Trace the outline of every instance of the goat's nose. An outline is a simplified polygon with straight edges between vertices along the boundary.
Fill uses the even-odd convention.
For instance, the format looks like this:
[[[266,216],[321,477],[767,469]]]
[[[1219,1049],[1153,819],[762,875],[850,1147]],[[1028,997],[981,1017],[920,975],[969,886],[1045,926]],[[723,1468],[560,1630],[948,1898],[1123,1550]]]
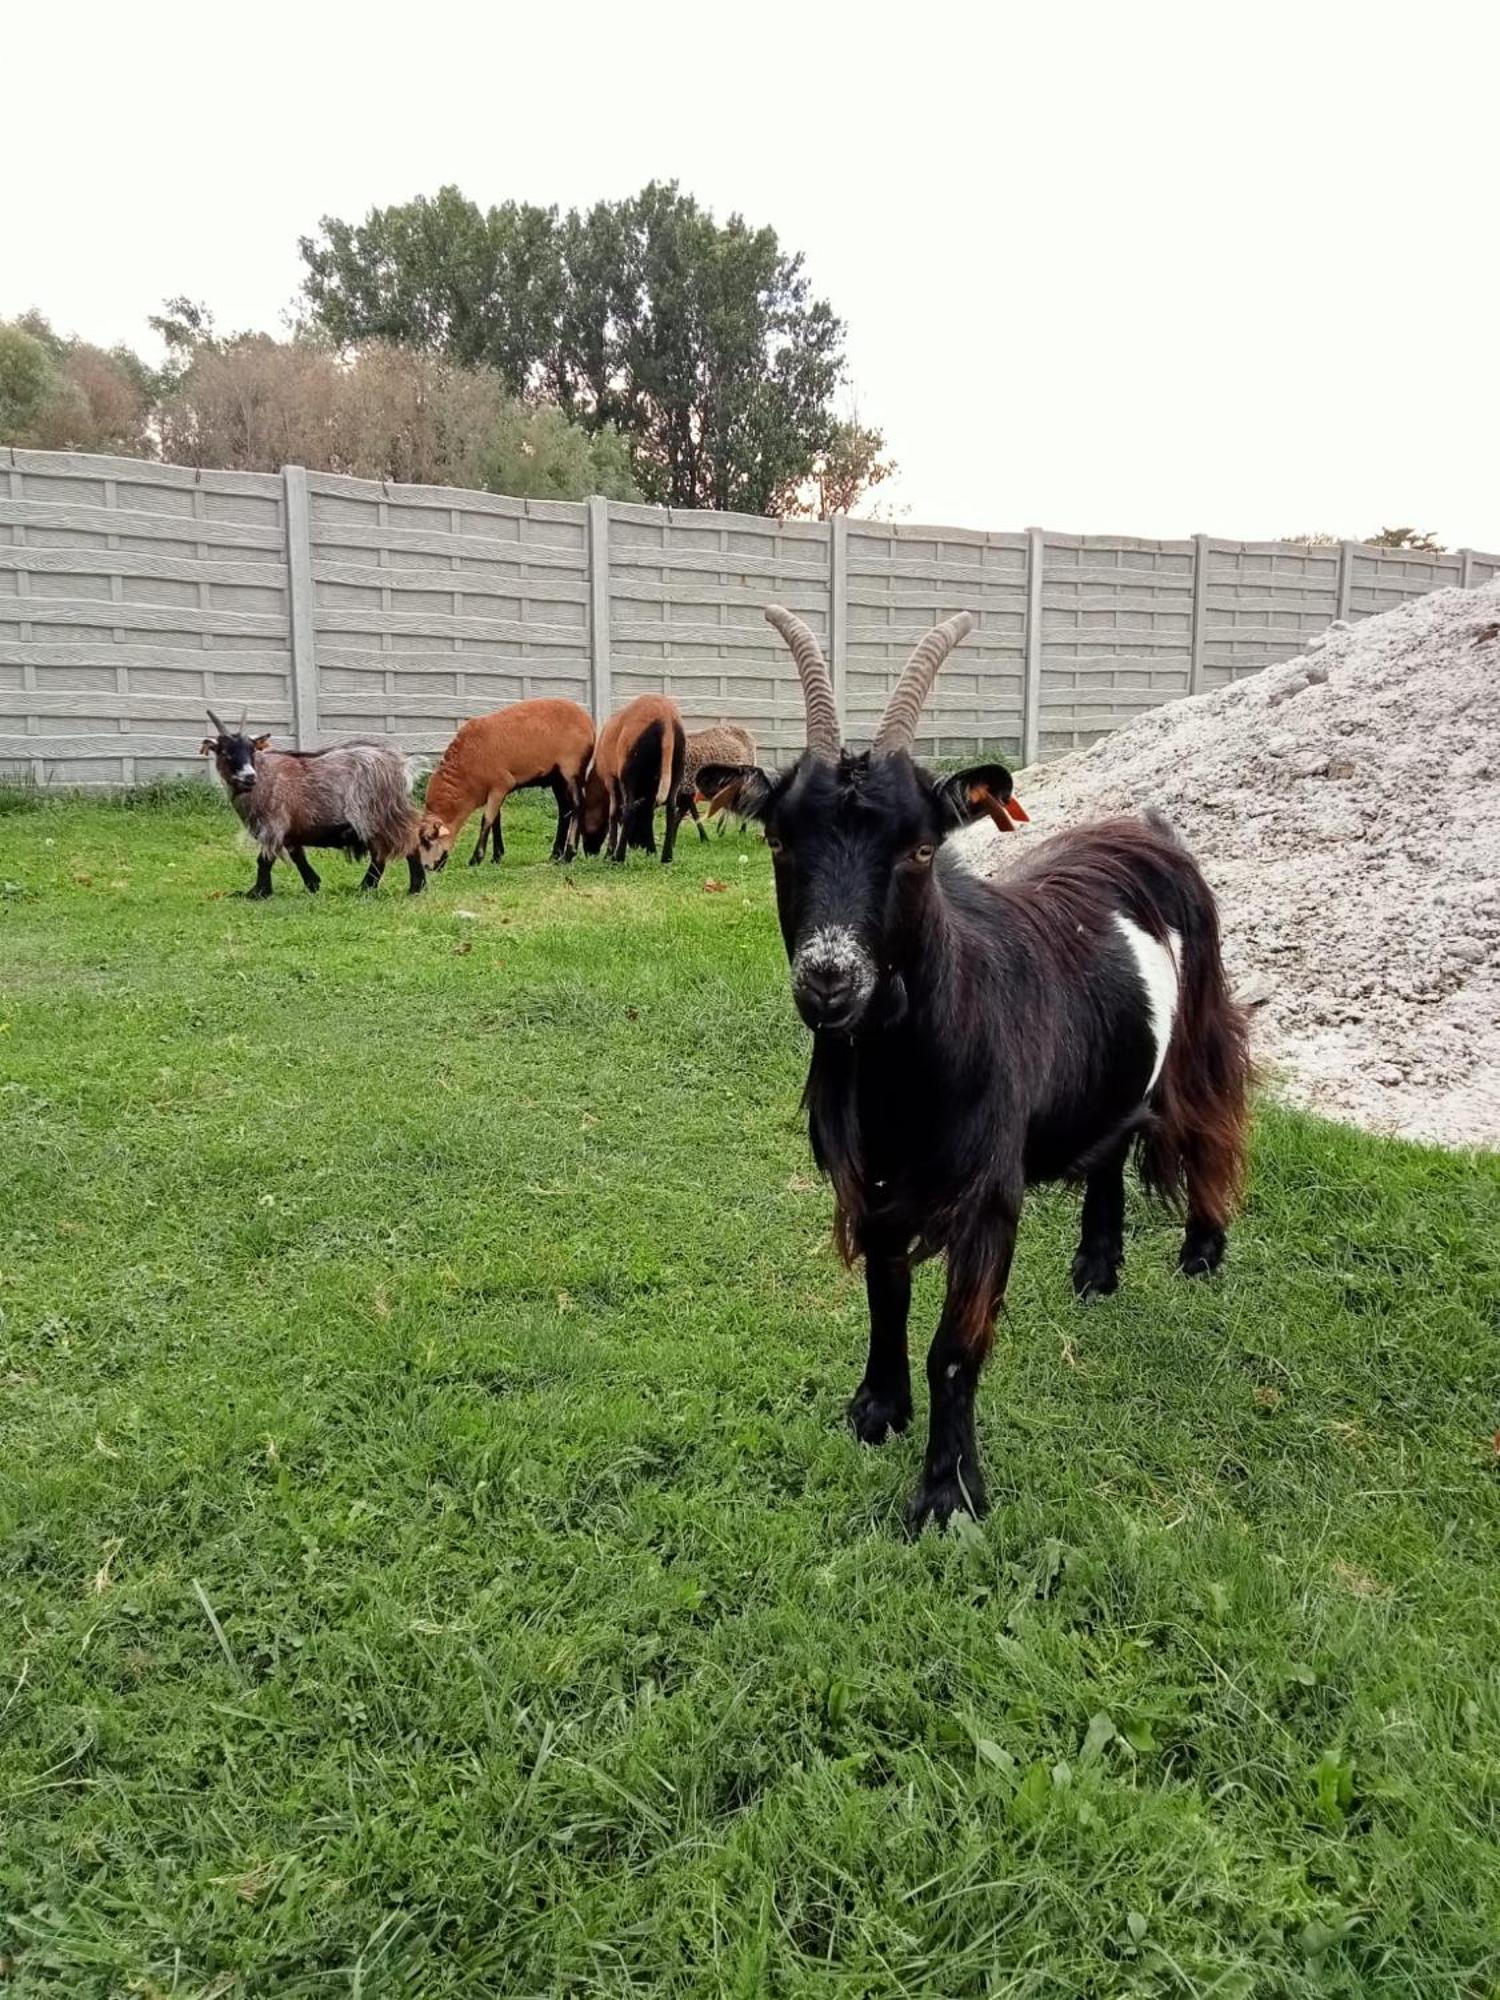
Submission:
[[[852,1014],[857,986],[848,969],[833,964],[815,962],[800,969],[795,989],[795,998],[806,1024],[814,1027],[839,1025]]]

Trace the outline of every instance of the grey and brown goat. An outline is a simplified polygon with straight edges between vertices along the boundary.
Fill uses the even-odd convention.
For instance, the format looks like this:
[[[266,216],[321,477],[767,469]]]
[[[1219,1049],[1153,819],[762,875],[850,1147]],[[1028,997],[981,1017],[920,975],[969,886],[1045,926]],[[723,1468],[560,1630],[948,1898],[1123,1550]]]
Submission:
[[[259,851],[255,884],[247,893],[252,900],[270,897],[273,863],[283,857],[294,863],[309,893],[318,891],[320,879],[307,860],[307,848],[334,848],[369,863],[360,887],[374,890],[389,862],[403,856],[408,862],[411,894],[424,888],[425,872],[417,847],[419,821],[411,800],[406,761],[398,751],[374,742],[354,741],[311,752],[270,750],[270,735],[250,736],[244,733],[244,717],[236,730],[228,730],[211,709],[207,712],[216,735],[203,740],[200,753],[211,758],[239,817],[256,842]]]

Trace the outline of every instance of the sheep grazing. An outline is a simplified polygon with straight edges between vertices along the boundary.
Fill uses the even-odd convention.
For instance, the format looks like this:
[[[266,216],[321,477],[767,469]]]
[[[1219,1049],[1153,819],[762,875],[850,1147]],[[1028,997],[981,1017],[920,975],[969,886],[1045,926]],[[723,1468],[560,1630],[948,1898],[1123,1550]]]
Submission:
[[[582,818],[582,840],[585,854],[596,855],[607,843],[610,859],[623,865],[629,846],[655,854],[654,814],[658,806],[666,806],[666,823],[660,861],[671,863],[682,809],[680,803],[685,753],[685,734],[677,704],[665,696],[643,694],[613,716],[601,728],[585,790]]]
[[[340,848],[352,859],[370,860],[361,888],[375,889],[389,861],[402,856],[408,860],[411,894],[424,888],[425,872],[417,847],[417,816],[411,802],[406,761],[399,752],[378,743],[355,741],[312,752],[271,751],[269,734],[251,738],[240,728],[232,732],[209,710],[214,736],[203,741],[200,753],[210,756],[240,818],[256,841],[259,851],[255,886],[246,893],[254,900],[270,897],[272,864],[283,856],[293,861],[309,893],[318,891],[320,879],[307,860],[307,848]]]
[[[863,1255],[870,1317],[869,1362],[848,1414],[858,1436],[870,1444],[905,1430],[913,1414],[906,1340],[913,1260],[946,1255],[946,1299],[927,1361],[931,1414],[924,1466],[909,1515],[914,1527],[986,1506],[973,1420],[976,1386],[1002,1304],[1025,1188],[1058,1178],[1083,1182],[1082,1228],[1071,1281],[1082,1298],[1115,1290],[1123,1260],[1124,1164],[1133,1148],[1147,1187],[1186,1210],[1179,1271],[1197,1277],[1218,1268],[1244,1176],[1249,1068],[1244,1020],[1225,983],[1215,901],[1198,868],[1162,819],[1110,821],[1040,841],[997,881],[982,880],[942,845],[952,827],[1010,801],[1011,775],[997,764],[934,779],[909,754],[921,708],[943,659],[974,622],[966,612],[937,627],[913,651],[868,753],[843,749],[829,673],[811,631],[776,606],[766,614],[791,644],[805,693],[809,746],[789,771],[704,769],[701,789],[739,777],[739,812],[762,820],[773,857],[778,910],[796,1004],[814,1039],[805,1095],[814,1154],[836,1190],[836,1238],[847,1260]]]
[[[697,782],[699,772],[707,765],[755,765],[757,755],[755,740],[748,730],[732,724],[721,724],[686,734],[683,779],[678,795],[679,814],[690,815],[702,842],[709,838],[697,809],[700,794]],[[710,816],[732,812],[737,787],[730,784],[709,800]]]
[[[547,784],[554,791],[559,817],[551,858],[569,860],[576,848],[585,774],[594,748],[594,726],[588,711],[569,699],[524,700],[463,724],[428,781],[420,826],[420,854],[428,869],[441,870],[471,813],[481,808],[480,836],[468,865],[480,864],[489,840],[495,864],[503,858],[501,809],[512,791]]]

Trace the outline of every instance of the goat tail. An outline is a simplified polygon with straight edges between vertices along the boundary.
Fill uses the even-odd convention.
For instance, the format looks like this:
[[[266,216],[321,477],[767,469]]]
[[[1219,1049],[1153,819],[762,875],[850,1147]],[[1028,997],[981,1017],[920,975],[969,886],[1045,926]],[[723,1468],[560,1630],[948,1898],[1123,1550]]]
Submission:
[[[1182,882],[1179,998],[1166,1060],[1151,1099],[1151,1117],[1140,1135],[1137,1166],[1149,1190],[1213,1230],[1225,1230],[1241,1201],[1246,1177],[1250,1090],[1253,1079],[1246,1014],[1233,1000],[1223,963],[1217,907],[1207,885],[1190,861]]]

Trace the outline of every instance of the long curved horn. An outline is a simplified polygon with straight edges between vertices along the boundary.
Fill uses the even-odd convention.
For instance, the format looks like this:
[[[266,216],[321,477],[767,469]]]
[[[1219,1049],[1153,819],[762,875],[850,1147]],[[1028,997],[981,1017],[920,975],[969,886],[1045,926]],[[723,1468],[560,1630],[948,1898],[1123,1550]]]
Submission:
[[[230,733],[222,722],[210,708],[206,711],[210,721],[218,735],[226,738]]]
[[[803,689],[807,718],[807,748],[816,756],[828,762],[836,762],[842,744],[837,709],[828,668],[815,636],[802,620],[780,605],[768,605],[764,615],[787,642],[795,661]]]
[[[964,610],[934,627],[914,649],[889,700],[871,751],[872,759],[884,758],[911,748],[917,723],[939,667],[958,643],[972,630],[976,621],[973,614]]]

